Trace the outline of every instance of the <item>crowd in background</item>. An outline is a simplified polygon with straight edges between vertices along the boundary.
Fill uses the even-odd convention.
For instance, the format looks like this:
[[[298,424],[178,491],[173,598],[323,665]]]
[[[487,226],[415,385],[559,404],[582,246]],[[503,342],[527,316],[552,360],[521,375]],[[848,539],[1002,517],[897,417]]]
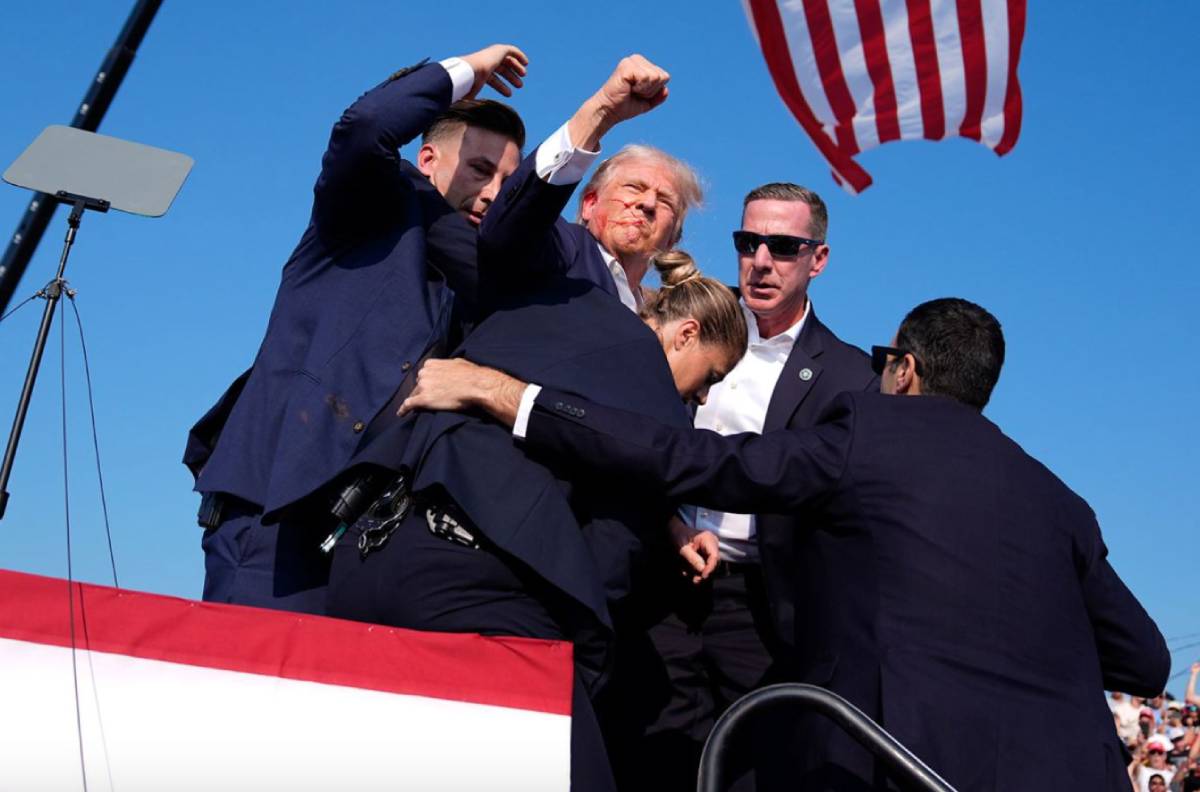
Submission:
[[[1196,692],[1197,680],[1200,675],[1200,662],[1192,664],[1184,699],[1174,699],[1168,694],[1149,699],[1126,695],[1118,691],[1111,692],[1108,702],[1119,735],[1131,752],[1133,759],[1129,767],[1133,789],[1137,792],[1192,792],[1200,789],[1200,696]]]

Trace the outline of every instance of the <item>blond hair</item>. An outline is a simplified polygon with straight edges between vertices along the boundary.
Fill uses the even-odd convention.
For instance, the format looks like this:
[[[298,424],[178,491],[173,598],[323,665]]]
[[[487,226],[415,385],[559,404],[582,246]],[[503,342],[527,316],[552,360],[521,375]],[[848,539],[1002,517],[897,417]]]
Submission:
[[[748,341],[748,332],[744,315],[734,294],[725,284],[701,274],[691,256],[682,250],[671,250],[654,255],[650,260],[661,279],[662,287],[648,296],[640,312],[641,317],[661,327],[675,320],[693,318],[700,324],[699,338],[702,343],[720,345],[736,360],[744,354]]]

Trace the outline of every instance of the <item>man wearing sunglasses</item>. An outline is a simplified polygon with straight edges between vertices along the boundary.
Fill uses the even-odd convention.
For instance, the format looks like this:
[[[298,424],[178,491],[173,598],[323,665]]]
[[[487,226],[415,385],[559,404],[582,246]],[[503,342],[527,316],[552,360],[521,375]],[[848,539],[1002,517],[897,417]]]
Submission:
[[[685,506],[671,528],[678,545],[712,543],[714,535],[720,548],[694,576],[661,575],[665,591],[660,595],[671,611],[649,631],[657,654],[654,672],[642,675],[650,689],[669,679],[669,690],[646,690],[647,696],[665,702],[642,746],[656,761],[643,764],[657,769],[654,788],[683,790],[694,786],[701,749],[717,718],[739,697],[767,682],[773,655],[785,651],[794,634],[793,613],[796,607],[791,586],[774,585],[790,579],[803,521],[792,515],[745,514]],[[878,382],[863,351],[842,341],[817,318],[808,295],[809,283],[825,269],[829,259],[827,207],[817,193],[792,183],[769,183],[751,190],[745,197],[741,224],[732,239],[738,262],[738,287],[749,330],[746,354],[722,382],[714,385],[695,415],[695,426],[724,434],[810,427],[840,391],[878,391]],[[764,563],[779,566],[775,574],[764,574]]]
[[[802,536],[787,578],[776,583],[793,587],[795,641],[787,660],[789,678],[834,690],[879,723],[954,787],[965,790],[1097,790],[1129,792],[1128,757],[1102,699],[1105,688],[1153,698],[1162,693],[1171,659],[1159,629],[1111,567],[1095,516],[1086,502],[981,415],[1001,372],[1005,346],[998,321],[978,305],[950,297],[925,303],[908,313],[890,345],[873,350],[881,394],[842,392],[815,427],[724,436],[708,431],[673,428],[551,388],[537,388],[463,361],[436,361],[422,372],[404,410],[483,408],[522,437],[528,451],[603,474],[623,476],[633,486],[718,509],[792,514]],[[775,749],[759,752],[758,788],[829,790],[879,789],[885,772],[861,746],[822,715],[776,713],[754,736]],[[1030,723],[1055,724],[1051,730],[1029,728]]]

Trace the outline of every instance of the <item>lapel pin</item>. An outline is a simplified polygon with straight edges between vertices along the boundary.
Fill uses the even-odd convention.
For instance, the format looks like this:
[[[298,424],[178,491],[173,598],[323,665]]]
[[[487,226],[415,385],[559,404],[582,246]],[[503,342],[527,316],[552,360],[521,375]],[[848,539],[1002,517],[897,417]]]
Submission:
[[[813,373],[811,369],[806,367],[800,370],[799,374],[799,378],[803,381],[808,381],[812,379]]]

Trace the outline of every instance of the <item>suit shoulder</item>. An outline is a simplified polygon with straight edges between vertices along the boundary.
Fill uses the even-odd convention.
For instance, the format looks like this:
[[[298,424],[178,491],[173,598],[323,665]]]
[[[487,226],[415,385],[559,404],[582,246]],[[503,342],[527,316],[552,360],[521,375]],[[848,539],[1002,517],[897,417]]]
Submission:
[[[858,347],[843,340],[826,325],[813,315],[814,331],[822,335],[826,353],[831,355],[850,364],[858,364],[869,369],[870,357],[868,353]]]
[[[1031,480],[1036,480],[1044,497],[1052,497],[1061,504],[1061,508],[1080,518],[1095,520],[1094,512],[1089,503],[1076,492],[1042,461],[1028,452],[1015,440],[1006,434],[998,427],[988,421],[1014,458],[1019,460]]]

